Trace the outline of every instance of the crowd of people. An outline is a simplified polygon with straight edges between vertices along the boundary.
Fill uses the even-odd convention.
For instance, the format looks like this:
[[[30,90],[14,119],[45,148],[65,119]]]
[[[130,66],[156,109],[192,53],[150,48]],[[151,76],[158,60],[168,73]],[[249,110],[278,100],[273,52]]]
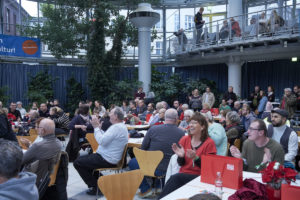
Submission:
[[[169,175],[165,185],[161,186],[159,182],[152,184],[157,188],[163,187],[158,199],[165,196],[199,175],[201,171],[201,156],[211,154],[234,157],[243,159],[245,171],[258,172],[266,166],[268,162],[273,161],[279,162],[287,167],[299,169],[300,165],[298,150],[298,138],[293,121],[299,121],[297,110],[299,111],[300,99],[300,90],[298,86],[293,87],[293,91],[289,88],[285,88],[281,103],[276,109],[272,104],[275,100],[275,93],[273,87],[269,86],[266,93],[257,85],[246,101],[239,101],[231,86],[223,96],[220,106],[215,109],[216,99],[209,86],[201,96],[198,89],[194,89],[185,103],[174,100],[171,106],[165,101],[155,103],[145,98],[145,94],[140,87],[130,102],[124,100],[121,106],[112,104],[107,110],[100,101],[80,101],[74,117],[70,119],[68,114],[64,112],[57,99],[52,105],[46,102],[37,107],[37,103],[33,103],[31,108],[27,113],[20,102],[11,102],[8,110],[0,103],[0,198],[9,195],[21,192],[30,199],[38,199],[41,187],[61,155],[62,146],[61,141],[56,138],[62,135],[70,135],[66,150],[71,161],[88,188],[87,194],[95,195],[97,191],[97,178],[103,175],[94,170],[100,168],[115,167],[120,161],[129,137],[137,133],[128,131],[126,124],[134,125],[145,124],[150,126],[142,142],[141,149],[147,151],[160,150],[165,155],[155,171],[155,175],[160,176]],[[95,139],[99,145],[97,151],[81,157],[78,150],[86,148],[87,141],[85,137],[87,133],[94,133]],[[33,143],[25,139],[19,141],[29,148],[23,153],[18,144],[10,141],[17,141],[16,135],[28,135],[30,129],[35,129],[39,135]],[[143,198],[153,196],[153,190],[145,177],[140,186],[139,196]],[[128,150],[131,158],[128,162],[129,170],[134,170],[139,168],[138,162]],[[23,182],[28,183],[25,188],[20,188]],[[240,145],[235,145],[238,139]],[[66,190],[63,196],[67,197]]]

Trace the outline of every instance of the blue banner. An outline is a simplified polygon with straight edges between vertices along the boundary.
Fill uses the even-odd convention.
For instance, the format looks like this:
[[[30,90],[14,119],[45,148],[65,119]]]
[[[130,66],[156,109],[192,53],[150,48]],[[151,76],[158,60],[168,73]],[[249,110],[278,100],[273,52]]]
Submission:
[[[23,37],[17,36],[13,36],[0,34],[0,55],[10,56],[27,57],[41,57],[41,50],[40,39],[34,38]]]

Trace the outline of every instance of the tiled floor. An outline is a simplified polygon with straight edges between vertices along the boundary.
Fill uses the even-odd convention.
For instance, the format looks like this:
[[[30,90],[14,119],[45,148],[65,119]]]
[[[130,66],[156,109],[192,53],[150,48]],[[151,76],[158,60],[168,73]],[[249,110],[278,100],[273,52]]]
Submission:
[[[86,185],[81,178],[76,170],[73,166],[73,163],[69,163],[69,176],[67,189],[68,197],[69,200],[95,200],[97,199],[96,196],[91,196],[86,194],[86,190],[88,189]],[[141,198],[137,197],[139,196],[137,194],[134,199],[136,200],[140,200]],[[80,153],[81,155],[85,155],[88,153],[81,151]],[[98,198],[98,200],[103,200],[107,198],[103,197]],[[114,172],[106,172],[103,174],[107,174],[112,173]],[[155,199],[155,197],[154,197],[150,199]]]

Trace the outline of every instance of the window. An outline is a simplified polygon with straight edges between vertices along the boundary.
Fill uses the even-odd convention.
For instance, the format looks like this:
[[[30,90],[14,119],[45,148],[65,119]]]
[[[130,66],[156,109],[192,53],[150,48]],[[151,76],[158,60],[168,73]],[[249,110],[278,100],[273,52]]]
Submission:
[[[175,18],[174,26],[175,24],[174,28],[174,32],[178,31],[180,28],[180,20],[179,22],[180,18],[179,20],[179,14],[175,14],[174,17],[175,17],[174,20]]]
[[[161,55],[162,51],[162,42],[158,41],[160,42],[156,42],[156,55]]]
[[[6,12],[6,31],[9,32],[10,30],[10,11],[7,7]]]
[[[192,29],[190,28],[194,27],[194,23],[193,19],[194,17],[190,15],[185,15],[185,29]]]

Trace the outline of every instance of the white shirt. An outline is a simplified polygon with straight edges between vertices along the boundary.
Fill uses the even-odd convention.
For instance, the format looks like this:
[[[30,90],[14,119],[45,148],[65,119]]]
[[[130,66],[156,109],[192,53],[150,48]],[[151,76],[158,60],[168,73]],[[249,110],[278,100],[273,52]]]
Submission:
[[[293,161],[296,155],[297,155],[298,149],[298,137],[295,131],[292,131],[289,138],[288,147],[288,153],[285,154],[285,161]],[[277,127],[273,127],[273,134],[272,138],[280,144],[280,140],[286,128],[286,125],[282,125],[284,126]]]
[[[99,145],[99,146],[96,152],[102,156],[106,161],[112,164],[116,164],[121,160],[125,145],[128,143],[128,131],[126,126],[122,123],[118,123],[111,125],[107,131],[105,133],[104,131],[99,129],[98,127],[94,129],[95,138]]]

